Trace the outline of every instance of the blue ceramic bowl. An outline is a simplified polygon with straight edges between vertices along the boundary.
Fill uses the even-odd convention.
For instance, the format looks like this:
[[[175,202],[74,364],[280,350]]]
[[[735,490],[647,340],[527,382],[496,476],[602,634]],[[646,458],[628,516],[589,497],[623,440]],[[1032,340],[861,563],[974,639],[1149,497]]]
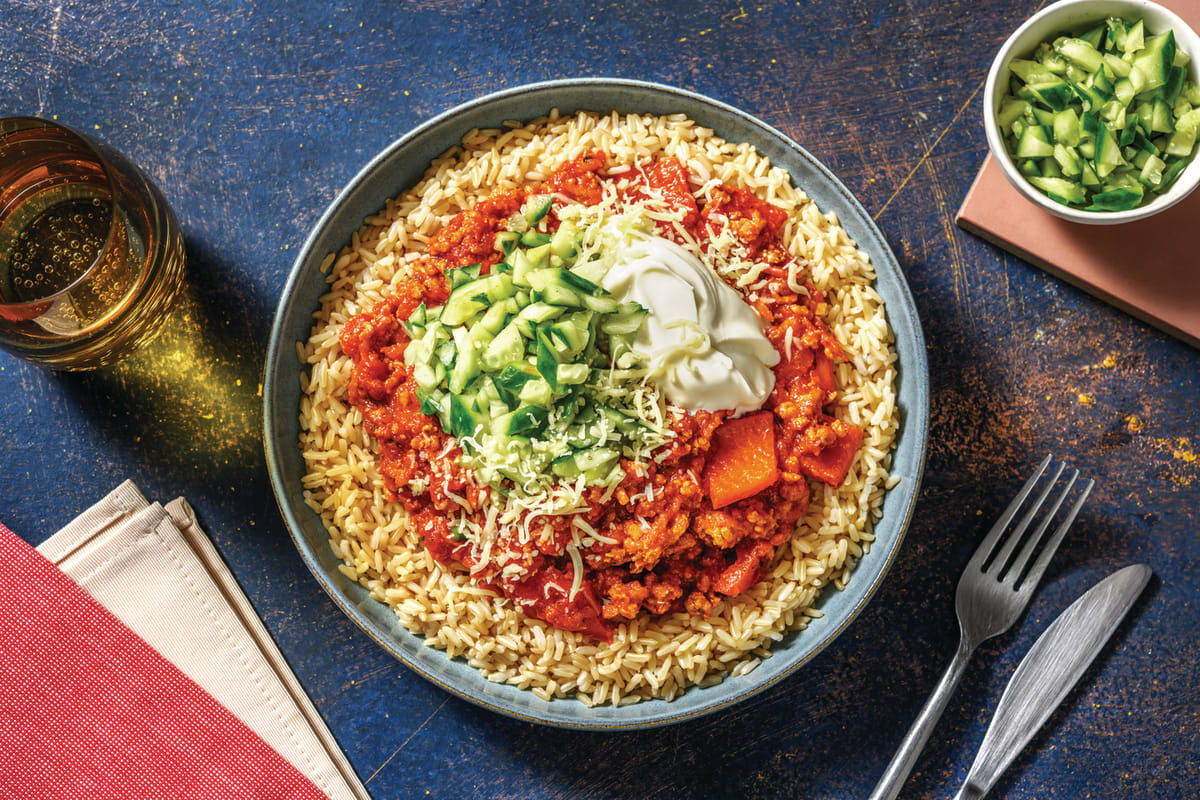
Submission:
[[[894,559],[912,514],[924,464],[928,417],[928,373],[922,332],[910,291],[890,249],[868,215],[840,181],[795,142],[745,112],[688,91],[642,82],[605,79],[574,79],[527,85],[487,96],[447,111],[399,139],[368,163],[325,212],[301,250],[282,293],[269,344],[263,389],[266,456],[274,492],[292,536],[306,564],[334,602],[370,636],[412,669],[448,691],[487,708],[524,720],[569,728],[608,729],[642,728],[672,723],[716,711],[758,693],[801,667],[843,632],[870,599]],[[772,647],[773,655],[750,673],[707,688],[694,687],[672,702],[653,700],[627,706],[589,708],[572,699],[545,702],[530,692],[489,682],[461,659],[451,660],[399,625],[391,609],[341,575],[321,521],[302,501],[301,479],[305,469],[298,446],[301,367],[293,345],[310,337],[313,313],[326,286],[318,265],[326,254],[340,250],[366,217],[418,181],[431,161],[473,128],[497,127],[505,120],[529,120],[546,114],[554,107],[566,114],[578,111],[666,114],[681,112],[731,142],[747,142],[783,169],[826,212],[835,212],[850,235],[869,256],[878,273],[877,291],[884,298],[899,355],[898,400],[902,421],[891,470],[904,479],[887,494],[871,553],[861,561],[845,591],[825,590],[818,604],[824,615]]]

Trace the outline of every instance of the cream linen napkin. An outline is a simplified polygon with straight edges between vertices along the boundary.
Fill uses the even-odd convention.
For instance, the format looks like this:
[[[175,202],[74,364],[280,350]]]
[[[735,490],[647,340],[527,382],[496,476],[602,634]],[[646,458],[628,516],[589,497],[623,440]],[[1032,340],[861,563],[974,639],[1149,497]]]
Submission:
[[[332,800],[371,800],[369,795],[237,583],[198,524],[191,508],[182,497],[164,506],[148,503],[134,484],[127,481],[36,548],[107,609],[250,728]]]

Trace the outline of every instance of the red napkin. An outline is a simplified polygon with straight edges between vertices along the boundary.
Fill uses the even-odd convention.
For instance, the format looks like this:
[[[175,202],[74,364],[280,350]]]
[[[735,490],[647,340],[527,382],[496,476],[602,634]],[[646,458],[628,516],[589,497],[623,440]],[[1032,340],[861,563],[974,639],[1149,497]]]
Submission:
[[[325,800],[325,796],[262,740],[24,541],[0,524],[0,795],[41,800],[191,800]]]

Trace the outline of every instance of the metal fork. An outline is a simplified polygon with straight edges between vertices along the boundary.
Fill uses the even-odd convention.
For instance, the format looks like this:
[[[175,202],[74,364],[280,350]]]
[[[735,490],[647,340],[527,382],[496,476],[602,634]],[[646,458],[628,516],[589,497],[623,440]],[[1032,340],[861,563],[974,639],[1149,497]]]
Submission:
[[[982,642],[1008,630],[1021,615],[1049,562],[1094,486],[1094,481],[1089,480],[1063,520],[1027,570],[1045,532],[1079,478],[1079,471],[1075,470],[1032,535],[1024,535],[1064,472],[1065,462],[1059,465],[1034,502],[1007,537],[1003,534],[1053,460],[1048,454],[975,551],[958,583],[956,598],[956,609],[960,631],[960,641],[955,655],[870,796],[870,800],[893,800],[899,792],[961,679],[972,655]],[[1014,559],[1018,545],[1022,545]]]

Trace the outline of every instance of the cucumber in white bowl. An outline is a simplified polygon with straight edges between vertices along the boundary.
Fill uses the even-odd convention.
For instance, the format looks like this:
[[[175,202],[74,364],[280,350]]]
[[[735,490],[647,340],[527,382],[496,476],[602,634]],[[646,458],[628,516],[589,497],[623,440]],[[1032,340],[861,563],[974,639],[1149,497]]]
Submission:
[[[1089,224],[1111,224],[1144,218],[1179,202],[1200,182],[1196,154],[1200,131],[1200,84],[1195,57],[1200,55],[1200,37],[1176,15],[1159,5],[1141,0],[1124,1],[1067,0],[1044,9],[1019,28],[998,53],[985,86],[985,117],[989,147],[1011,183],[1025,196],[1056,216]]]

